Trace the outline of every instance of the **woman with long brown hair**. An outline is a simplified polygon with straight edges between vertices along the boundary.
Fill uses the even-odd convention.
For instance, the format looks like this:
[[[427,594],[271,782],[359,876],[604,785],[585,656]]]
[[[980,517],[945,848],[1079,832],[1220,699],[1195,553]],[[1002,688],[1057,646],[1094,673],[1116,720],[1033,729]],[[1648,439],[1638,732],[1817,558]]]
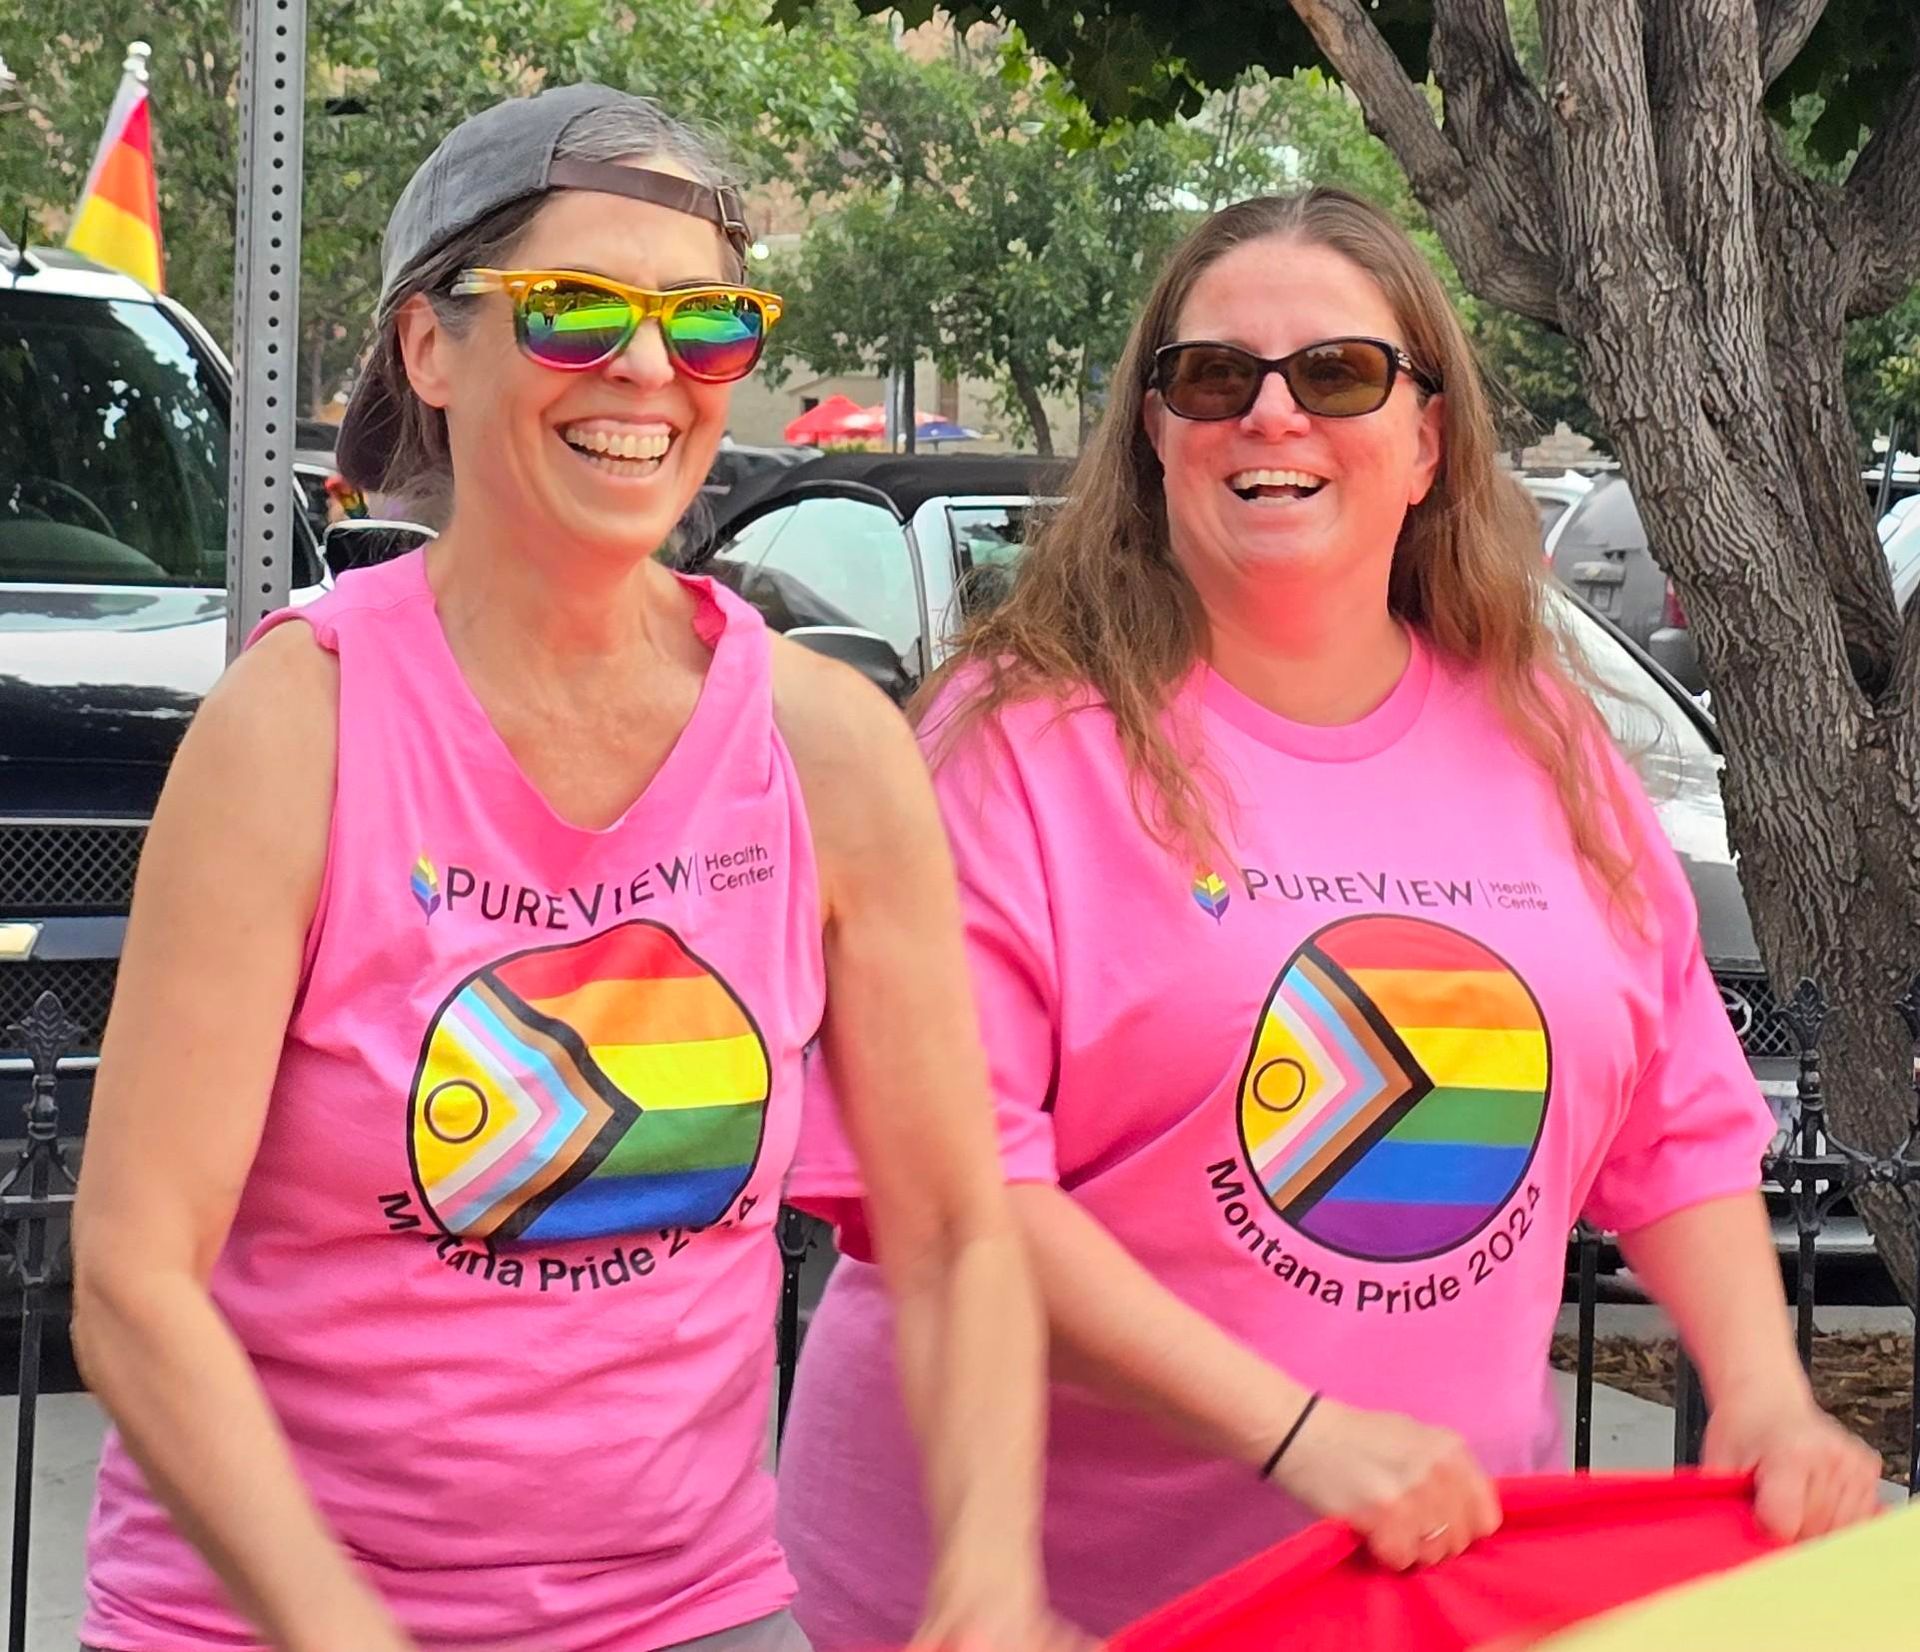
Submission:
[[[1356,197],[1323,189],[1219,212],[1172,257],[1132,334],[1103,424],[1003,606],[974,622],[920,710],[954,849],[1009,1174],[1048,1305],[1055,1347],[1044,1542],[1055,1603],[1087,1628],[1106,1633],[1320,1514],[1349,1520],[1386,1565],[1439,1563],[1499,1522],[1493,1477],[1563,1461],[1547,1363],[1569,1228],[1582,1214],[1617,1233],[1628,1264],[1677,1320],[1712,1401],[1708,1464],[1757,1470],[1760,1518],[1787,1537],[1827,1530],[1872,1508],[1876,1459],[1818,1411],[1791,1349],[1757,1173],[1772,1126],[1702,960],[1688,883],[1556,641],[1531,506],[1494,465],[1494,436],[1471,350],[1429,265],[1392,222]],[[888,1311],[871,1267],[844,1262],[813,1322],[782,1463],[782,1530],[801,1589],[796,1612],[820,1649],[884,1643],[910,1627],[929,1570],[887,1355]],[[822,1130],[795,1182],[859,1254],[858,1181]]]

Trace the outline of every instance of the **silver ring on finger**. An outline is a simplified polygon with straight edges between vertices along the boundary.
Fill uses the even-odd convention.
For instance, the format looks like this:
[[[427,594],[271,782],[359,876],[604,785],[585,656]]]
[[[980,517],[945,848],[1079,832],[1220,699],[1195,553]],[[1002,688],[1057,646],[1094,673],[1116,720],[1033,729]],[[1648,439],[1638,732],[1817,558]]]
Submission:
[[[1423,1544],[1439,1543],[1450,1533],[1450,1523],[1443,1522],[1421,1534],[1419,1540]]]

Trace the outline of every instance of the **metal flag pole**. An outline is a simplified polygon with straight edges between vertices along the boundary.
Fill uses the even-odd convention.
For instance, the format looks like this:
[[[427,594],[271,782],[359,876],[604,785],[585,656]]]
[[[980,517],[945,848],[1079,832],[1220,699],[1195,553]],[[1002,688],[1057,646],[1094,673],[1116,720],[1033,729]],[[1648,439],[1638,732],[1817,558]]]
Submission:
[[[292,465],[296,416],[306,28],[306,0],[245,0],[243,11],[233,336],[235,371],[227,551],[228,619],[227,654],[232,659],[258,620],[286,603],[295,541]]]

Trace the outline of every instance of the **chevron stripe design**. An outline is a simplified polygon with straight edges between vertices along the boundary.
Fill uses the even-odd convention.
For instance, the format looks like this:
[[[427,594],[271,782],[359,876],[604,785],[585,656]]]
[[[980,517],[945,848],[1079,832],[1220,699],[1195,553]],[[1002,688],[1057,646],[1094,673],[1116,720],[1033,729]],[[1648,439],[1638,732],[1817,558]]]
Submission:
[[[637,919],[586,941],[514,954],[475,972],[445,1001],[428,1031],[413,1094],[409,1145],[422,1198],[446,1233],[486,1241],[589,1238],[668,1225],[703,1226],[722,1215],[752,1175],[763,1133],[772,1074],[764,1042],[741,1000],[663,925]]]
[[[1334,1250],[1370,1260],[1408,1260],[1439,1254],[1478,1233],[1520,1186],[1544,1125],[1552,1070],[1547,1032],[1536,1000],[1511,968],[1476,940],[1424,920],[1374,915],[1332,924],[1305,942],[1280,975],[1263,1010],[1240,1084],[1238,1108],[1243,1149],[1272,1208],[1296,1229]]]

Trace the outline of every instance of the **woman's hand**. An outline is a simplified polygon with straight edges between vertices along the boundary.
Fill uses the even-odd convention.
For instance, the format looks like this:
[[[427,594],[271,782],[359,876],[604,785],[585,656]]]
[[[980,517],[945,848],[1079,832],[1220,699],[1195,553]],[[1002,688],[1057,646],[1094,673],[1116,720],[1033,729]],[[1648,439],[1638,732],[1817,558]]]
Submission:
[[[913,1635],[911,1652],[1091,1652],[1100,1642],[1046,1610],[1004,1598],[985,1598],[964,1606],[958,1604],[927,1615]]]
[[[1790,1541],[1815,1536],[1864,1518],[1876,1508],[1880,1459],[1819,1409],[1802,1371],[1781,1301],[1779,1263],[1765,1206],[1757,1191],[1704,1201],[1619,1237],[1624,1259],[1651,1296],[1671,1313],[1701,1376],[1711,1415],[1703,1446],[1703,1466],[1757,1476],[1756,1515],[1770,1533]]]
[[[302,1632],[283,1641],[284,1652],[333,1652],[349,1646],[363,1652],[419,1652],[414,1641],[395,1621],[388,1610],[370,1588],[354,1587],[343,1590],[324,1621],[302,1626]]]
[[[1283,1489],[1320,1515],[1340,1519],[1356,1529],[1376,1561],[1396,1571],[1445,1560],[1498,1529],[1502,1517],[1494,1487],[1459,1436],[1394,1413],[1361,1410],[1322,1400],[1288,1449],[1273,1477]]]
[[[1048,1611],[1038,1563],[966,1566],[959,1576],[949,1560],[932,1582],[928,1610],[911,1643],[912,1652],[1093,1652],[1095,1639],[1061,1620]]]
[[[1092,1652],[1101,1644],[1093,1637],[1046,1612],[1024,1615],[1002,1607],[955,1619],[929,1617],[914,1634],[910,1652]]]
[[[1804,1390],[1784,1394],[1736,1393],[1714,1408],[1704,1437],[1703,1467],[1756,1475],[1755,1513],[1771,1534],[1790,1542],[1815,1537],[1875,1515],[1882,1467],[1878,1453],[1830,1418]]]

